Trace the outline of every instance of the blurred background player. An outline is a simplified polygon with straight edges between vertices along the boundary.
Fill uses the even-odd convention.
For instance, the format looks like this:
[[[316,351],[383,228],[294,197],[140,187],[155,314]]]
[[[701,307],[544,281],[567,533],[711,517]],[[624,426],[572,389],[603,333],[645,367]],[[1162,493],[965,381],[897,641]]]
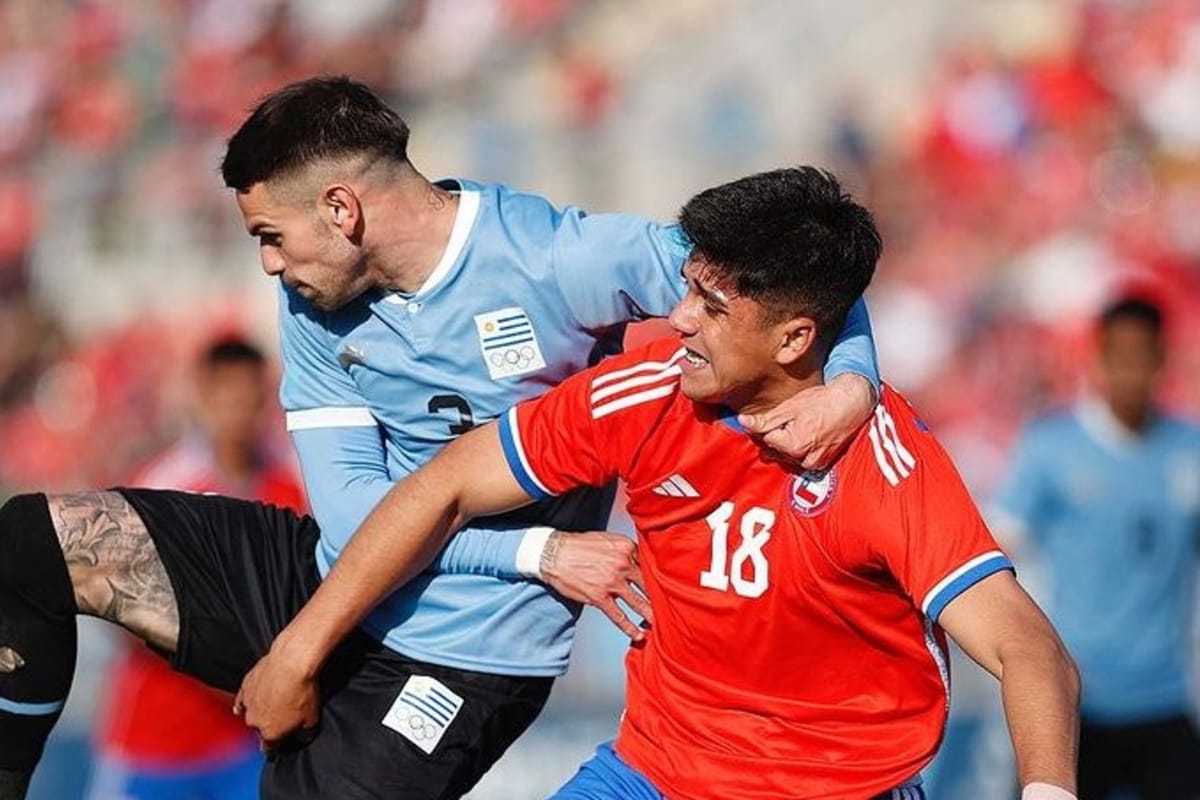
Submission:
[[[1080,748],[1080,797],[1084,800],[1106,800],[1118,787],[1134,788],[1144,800],[1189,800],[1200,797],[1200,742],[1192,716],[1193,622],[1200,528],[1200,426],[1161,411],[1155,404],[1155,391],[1164,361],[1164,322],[1157,304],[1127,296],[1106,307],[1097,320],[1097,353],[1092,390],[1074,408],[1034,421],[1018,443],[1014,466],[997,499],[997,523],[1022,540],[1046,571],[1050,593],[1049,612],[1076,660],[1083,678],[1082,725]]]
[[[96,763],[87,795],[88,800],[252,800],[258,797],[262,758],[256,737],[230,711],[232,698],[170,668],[165,661],[132,639],[129,646],[111,670],[105,700],[95,731]],[[198,357],[193,376],[192,429],[145,467],[132,484],[158,488],[172,488],[256,499],[301,511],[305,504],[303,491],[290,463],[278,454],[265,430],[271,421],[269,411],[274,402],[269,365],[260,349],[245,339],[230,336],[211,342]]]

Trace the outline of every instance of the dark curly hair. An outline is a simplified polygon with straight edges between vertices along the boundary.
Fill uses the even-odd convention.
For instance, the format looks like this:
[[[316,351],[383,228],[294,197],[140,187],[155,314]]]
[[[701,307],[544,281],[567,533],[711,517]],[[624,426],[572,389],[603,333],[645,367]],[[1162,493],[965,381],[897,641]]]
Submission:
[[[720,277],[728,280],[736,291],[765,305],[772,319],[803,315],[815,320],[822,339],[839,331],[849,310],[870,282],[883,245],[870,213],[844,193],[834,175],[815,167],[803,166],[760,173],[705,190],[688,201],[678,216],[682,230],[693,246],[693,258],[702,259]]]

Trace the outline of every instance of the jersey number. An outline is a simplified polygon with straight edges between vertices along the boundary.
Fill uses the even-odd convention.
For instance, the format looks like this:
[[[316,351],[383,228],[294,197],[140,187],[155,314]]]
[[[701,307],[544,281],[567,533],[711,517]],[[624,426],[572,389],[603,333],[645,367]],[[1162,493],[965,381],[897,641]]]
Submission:
[[[769,566],[762,549],[769,540],[775,519],[775,512],[761,507],[752,507],[741,516],[739,525],[740,543],[730,557],[729,550],[729,530],[734,511],[734,502],[726,501],[705,518],[712,532],[710,568],[700,574],[700,585],[719,591],[727,591],[731,583],[736,594],[751,598],[758,598],[767,590],[769,579]]]
[[[466,398],[458,394],[436,394],[429,399],[429,414],[439,414],[444,411],[456,412],[459,421],[450,423],[450,432],[456,436],[461,436],[475,426],[475,418],[471,413],[471,405]]]

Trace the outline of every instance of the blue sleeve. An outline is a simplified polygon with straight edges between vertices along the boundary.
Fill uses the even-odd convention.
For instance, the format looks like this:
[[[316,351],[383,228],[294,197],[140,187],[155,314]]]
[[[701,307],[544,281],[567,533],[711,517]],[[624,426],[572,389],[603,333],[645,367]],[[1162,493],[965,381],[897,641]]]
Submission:
[[[321,543],[331,560],[344,547],[353,533],[400,476],[390,474],[382,431],[350,375],[337,359],[334,340],[326,328],[324,315],[281,283],[280,306],[280,334],[283,369],[280,396],[300,463],[312,511],[321,531]],[[516,553],[524,531],[465,529],[455,536],[429,570],[436,572],[465,572],[517,579]]]
[[[365,427],[330,427],[292,430],[292,439],[300,461],[312,511],[321,529],[323,545],[339,552],[368,514],[394,484],[387,472],[378,428]]]
[[[329,331],[325,315],[280,282],[279,321],[282,368],[280,398],[302,471],[312,511],[322,532],[322,546],[330,549],[327,555],[335,555],[390,486],[380,428],[347,370],[337,361],[335,339]]]
[[[556,278],[571,312],[584,328],[599,329],[649,317],[666,317],[687,291],[681,272],[691,248],[679,225],[664,225],[626,214],[587,214],[575,207],[564,210],[554,234],[553,259]],[[831,351],[824,372],[827,381],[847,372],[861,375],[870,381],[879,396],[880,382],[876,352],[866,303],[861,298],[850,310],[846,322]]]
[[[431,569],[437,572],[467,574],[477,574],[512,580],[525,579],[516,568],[516,558],[518,549],[527,529],[523,528],[509,530],[465,528],[454,535],[442,551]]]
[[[848,373],[857,374],[869,380],[876,391],[876,397],[880,397],[880,379],[875,346],[867,307],[864,299],[860,298],[849,311],[845,323],[828,356],[823,373],[826,383],[840,375]]]
[[[395,483],[387,473],[378,429],[366,427],[341,427],[292,431],[292,437],[301,462],[313,512],[328,546],[340,550],[369,513]],[[516,554],[526,529],[505,530],[465,528],[452,537],[428,571],[438,573],[484,574],[507,579],[522,578],[516,568]]]

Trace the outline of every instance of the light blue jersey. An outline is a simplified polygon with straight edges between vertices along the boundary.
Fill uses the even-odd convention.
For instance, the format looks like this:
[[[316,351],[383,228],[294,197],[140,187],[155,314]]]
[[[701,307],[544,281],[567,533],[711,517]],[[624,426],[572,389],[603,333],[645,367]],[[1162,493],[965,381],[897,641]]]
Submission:
[[[1019,444],[1014,467],[997,499],[997,523],[1016,528],[1041,556],[1051,583],[1050,615],[1077,662],[1083,678],[1083,714],[1089,722],[1117,725],[1190,712],[1190,638],[1200,516],[1200,427],[1169,417],[1158,417],[1140,437],[1123,428],[1103,403],[1091,400],[1068,412],[1033,423]]]
[[[335,312],[321,312],[281,284],[280,315],[283,373],[281,396],[321,535],[316,559],[324,576],[355,529],[393,483],[420,467],[455,436],[546,390],[619,347],[627,322],[667,314],[687,289],[680,272],[689,249],[677,228],[626,215],[588,215],[575,208],[557,209],[542,198],[491,185],[452,180],[441,185],[460,194],[457,216],[445,253],[421,289],[412,294],[371,292]],[[453,538],[433,568],[388,597],[362,624],[366,631],[407,656],[452,667],[513,675],[554,675],[565,671],[577,608],[517,571],[517,553],[528,526],[536,523],[568,530],[603,530],[613,492],[588,490],[500,518],[477,520]],[[826,368],[828,378],[850,370],[879,383],[869,322],[862,301],[852,311]]]

